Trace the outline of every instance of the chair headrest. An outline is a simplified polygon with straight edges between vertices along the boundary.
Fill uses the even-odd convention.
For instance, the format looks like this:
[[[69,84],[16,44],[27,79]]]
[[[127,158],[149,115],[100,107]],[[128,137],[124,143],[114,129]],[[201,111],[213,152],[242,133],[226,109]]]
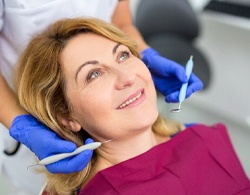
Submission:
[[[186,38],[187,39],[192,39],[198,36],[199,32],[199,25],[197,17],[195,12],[192,8],[190,4],[187,0],[141,0],[137,8],[135,20],[135,24],[145,39],[153,34],[157,34],[158,33],[162,34],[167,32],[168,33],[176,34]]]

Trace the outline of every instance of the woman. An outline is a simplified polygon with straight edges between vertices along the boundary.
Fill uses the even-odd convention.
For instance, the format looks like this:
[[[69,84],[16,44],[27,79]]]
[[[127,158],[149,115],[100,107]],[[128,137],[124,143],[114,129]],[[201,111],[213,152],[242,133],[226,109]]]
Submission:
[[[176,135],[170,136],[184,129],[181,123],[165,120],[159,116],[156,103],[156,93],[150,72],[140,59],[134,42],[113,26],[100,20],[99,19],[68,19],[59,21],[33,39],[21,57],[17,74],[17,90],[20,103],[27,111],[53,130],[63,138],[73,142],[80,146],[86,138],[90,137],[95,140],[100,141],[112,140],[95,150],[95,154],[89,164],[83,171],[72,174],[51,174],[46,172],[48,180],[48,191],[52,194],[72,194],[78,191],[82,194],[203,194],[233,194],[250,192],[250,184],[233,150],[225,128],[222,124],[212,127],[207,127],[203,125],[195,125]]]
[[[27,188],[31,189],[30,182],[34,180],[32,171],[27,172],[26,169],[22,169],[23,165],[28,166],[33,158],[33,154],[25,147],[21,146],[17,153],[13,152],[13,146],[17,143],[9,136],[9,132],[5,129],[10,128],[10,133],[13,138],[25,145],[41,159],[55,153],[72,152],[76,147],[74,143],[63,141],[46,127],[40,124],[29,115],[25,115],[25,111],[20,107],[15,95],[9,87],[13,87],[12,78],[12,70],[16,64],[17,59],[26,45],[35,33],[40,31],[59,19],[87,16],[96,17],[112,23],[122,30],[138,43],[138,52],[142,52],[149,68],[155,76],[156,85],[160,87],[163,94],[168,102],[173,102],[178,100],[179,85],[186,80],[183,68],[177,64],[161,56],[146,44],[142,37],[134,25],[131,16],[129,0],[48,0],[35,1],[25,0],[0,0],[0,64],[1,68],[0,75],[0,121],[6,128],[0,127],[0,133],[6,134],[0,137],[0,148],[4,147],[6,155],[0,156],[0,172],[3,166],[3,172],[7,180],[11,182],[10,187],[12,195],[23,189],[25,194],[37,194],[37,190],[27,192]],[[87,164],[91,156],[91,152],[84,152],[69,161],[62,161],[45,167],[52,173],[66,173],[79,171],[84,168],[83,161]],[[191,79],[189,84],[187,98],[194,92],[202,89],[202,82],[198,79]],[[16,161],[19,161],[20,167],[16,166]],[[36,184],[39,191],[38,178]],[[165,70],[163,75],[161,69]],[[35,184],[31,186],[35,189]],[[156,79],[159,75],[160,79]],[[12,169],[15,165],[15,170]],[[165,80],[162,80],[163,76]]]

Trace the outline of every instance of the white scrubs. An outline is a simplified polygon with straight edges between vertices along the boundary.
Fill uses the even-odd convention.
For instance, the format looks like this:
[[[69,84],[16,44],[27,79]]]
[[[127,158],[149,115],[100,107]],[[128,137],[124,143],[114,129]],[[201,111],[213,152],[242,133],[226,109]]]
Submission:
[[[59,19],[65,18],[82,17],[97,17],[106,21],[111,22],[111,18],[119,0],[0,0],[0,67],[2,73],[9,85],[13,88],[12,73],[19,56],[27,44],[34,34],[42,30],[50,24]],[[12,156],[7,156],[3,154],[3,150],[13,146],[15,142],[9,135],[9,132],[0,124],[0,173],[4,176],[8,183],[10,194],[23,195],[30,195],[38,194],[45,181],[43,175],[36,173],[34,168],[27,169],[26,167],[34,163],[34,154],[22,144],[18,152],[18,153]]]

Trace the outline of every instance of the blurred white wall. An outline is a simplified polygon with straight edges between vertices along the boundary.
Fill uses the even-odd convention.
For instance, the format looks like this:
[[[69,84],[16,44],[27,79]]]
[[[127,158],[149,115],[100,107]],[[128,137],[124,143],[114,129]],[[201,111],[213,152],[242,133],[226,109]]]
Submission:
[[[210,1],[208,0],[189,0],[189,1],[194,9],[194,10],[198,11],[198,12],[202,10],[205,5]]]

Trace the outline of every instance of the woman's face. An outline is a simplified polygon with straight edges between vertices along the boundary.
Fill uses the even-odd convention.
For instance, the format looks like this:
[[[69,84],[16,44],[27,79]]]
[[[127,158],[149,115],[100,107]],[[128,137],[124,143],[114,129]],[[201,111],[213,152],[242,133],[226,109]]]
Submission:
[[[61,60],[63,72],[66,82],[66,96],[73,108],[72,118],[74,123],[76,123],[86,130],[92,137],[99,140],[103,140],[121,136],[140,130],[149,129],[155,121],[158,115],[156,100],[156,94],[154,85],[150,73],[144,63],[139,59],[131,54],[130,50],[126,46],[119,44],[101,36],[91,33],[86,34],[81,34],[71,39],[63,50],[61,56]]]

